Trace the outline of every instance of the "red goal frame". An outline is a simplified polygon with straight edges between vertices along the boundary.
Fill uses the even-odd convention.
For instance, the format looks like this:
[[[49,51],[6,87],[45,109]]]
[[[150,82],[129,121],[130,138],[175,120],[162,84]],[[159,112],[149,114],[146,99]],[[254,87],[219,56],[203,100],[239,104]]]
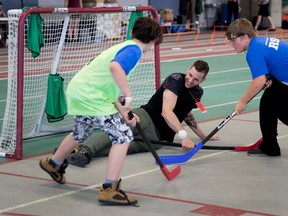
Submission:
[[[4,157],[11,158],[18,160],[23,159],[23,132],[22,134],[23,126],[23,92],[24,84],[23,80],[24,72],[24,62],[20,60],[24,58],[25,38],[25,32],[24,28],[26,17],[32,14],[59,13],[103,13],[116,12],[149,11],[155,20],[158,21],[158,13],[153,7],[149,6],[123,6],[119,7],[106,7],[84,8],[29,8],[21,13],[19,18],[18,29],[18,51],[17,58],[18,56],[17,73],[17,103],[16,126],[16,146],[14,154],[5,154]],[[154,56],[155,60],[155,73],[156,71],[155,80],[155,85],[158,89],[160,85],[160,49],[158,44],[155,48]]]

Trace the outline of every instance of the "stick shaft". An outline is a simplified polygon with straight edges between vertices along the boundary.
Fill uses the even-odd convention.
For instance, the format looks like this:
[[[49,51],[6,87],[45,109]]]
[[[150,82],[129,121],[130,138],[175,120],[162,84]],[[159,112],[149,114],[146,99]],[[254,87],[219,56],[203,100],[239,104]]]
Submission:
[[[213,146],[205,145],[201,148],[203,149],[210,150],[226,150],[243,151],[247,151],[251,149],[257,148],[261,143],[262,142],[262,138],[259,139],[259,140],[254,143],[251,144],[246,146]],[[154,144],[171,147],[175,147],[182,148],[182,145],[179,143],[168,142],[164,141],[150,140],[151,143]],[[143,139],[136,138],[133,140],[143,142]]]
[[[142,129],[139,123],[137,121],[136,126],[136,127],[142,138],[147,146],[154,157],[156,161],[160,167],[161,170],[165,177],[169,180],[171,180],[175,178],[181,171],[181,167],[179,166],[175,167],[170,173],[167,168],[163,163],[150,142],[147,138]],[[133,117],[133,113],[130,111],[128,114],[130,119],[134,118]]]
[[[143,140],[146,144],[150,151],[153,155],[155,159],[161,168],[163,168],[163,164],[158,155],[155,151],[155,150],[152,146],[150,142],[146,137],[142,130],[142,129],[138,123],[137,122],[136,127],[138,131],[142,137]]]

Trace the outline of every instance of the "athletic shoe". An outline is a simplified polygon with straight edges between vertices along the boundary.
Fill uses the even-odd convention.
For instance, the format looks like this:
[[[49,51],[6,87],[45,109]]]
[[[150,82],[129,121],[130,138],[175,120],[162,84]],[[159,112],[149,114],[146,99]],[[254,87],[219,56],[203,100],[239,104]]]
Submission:
[[[52,178],[52,179],[60,184],[64,184],[66,181],[66,179],[64,175],[66,169],[68,165],[68,161],[65,159],[63,163],[60,167],[56,165],[54,161],[52,161],[51,157],[47,157],[40,160],[39,164],[41,168],[49,174]]]
[[[76,148],[75,148],[66,159],[67,159],[68,163],[79,167],[83,167],[91,162],[89,158],[88,153],[84,152],[86,151],[80,147]]]
[[[268,29],[268,31],[276,31],[276,29],[275,28],[272,28]]]
[[[135,198],[131,197],[127,198],[129,197],[125,194],[125,192],[120,189],[121,183],[121,178],[117,183],[113,184],[104,184],[102,185],[99,193],[98,200],[101,203],[111,205],[134,205],[134,207],[137,203],[137,201]]]
[[[250,156],[268,156],[258,148],[254,149],[248,150],[247,154]]]

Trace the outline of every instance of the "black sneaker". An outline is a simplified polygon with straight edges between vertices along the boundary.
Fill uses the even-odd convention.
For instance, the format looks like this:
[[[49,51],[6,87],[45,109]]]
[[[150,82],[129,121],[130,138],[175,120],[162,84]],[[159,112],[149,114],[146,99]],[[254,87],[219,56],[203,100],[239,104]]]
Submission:
[[[248,150],[247,154],[250,156],[268,156],[258,148],[254,149]]]
[[[79,147],[75,148],[69,155],[66,159],[67,159],[68,163],[79,167],[83,167],[90,163],[91,158],[89,153],[83,148]]]
[[[51,157],[47,157],[40,160],[39,164],[41,168],[49,174],[52,178],[52,179],[60,184],[64,184],[66,181],[66,179],[64,175],[65,173],[65,169],[66,169],[68,165],[68,161],[65,159],[63,163],[60,167],[55,164],[56,163],[52,161]]]

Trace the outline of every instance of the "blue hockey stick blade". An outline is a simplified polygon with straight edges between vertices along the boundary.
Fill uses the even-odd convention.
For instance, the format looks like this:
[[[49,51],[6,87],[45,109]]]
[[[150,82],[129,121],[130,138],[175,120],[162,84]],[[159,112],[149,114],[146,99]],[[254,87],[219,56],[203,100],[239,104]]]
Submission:
[[[163,164],[174,164],[183,163],[187,162],[190,158],[192,158],[194,154],[195,154],[202,148],[204,144],[201,142],[199,142],[195,147],[188,152],[184,154],[180,155],[173,155],[159,156],[159,157]],[[157,165],[157,162],[156,163]]]

